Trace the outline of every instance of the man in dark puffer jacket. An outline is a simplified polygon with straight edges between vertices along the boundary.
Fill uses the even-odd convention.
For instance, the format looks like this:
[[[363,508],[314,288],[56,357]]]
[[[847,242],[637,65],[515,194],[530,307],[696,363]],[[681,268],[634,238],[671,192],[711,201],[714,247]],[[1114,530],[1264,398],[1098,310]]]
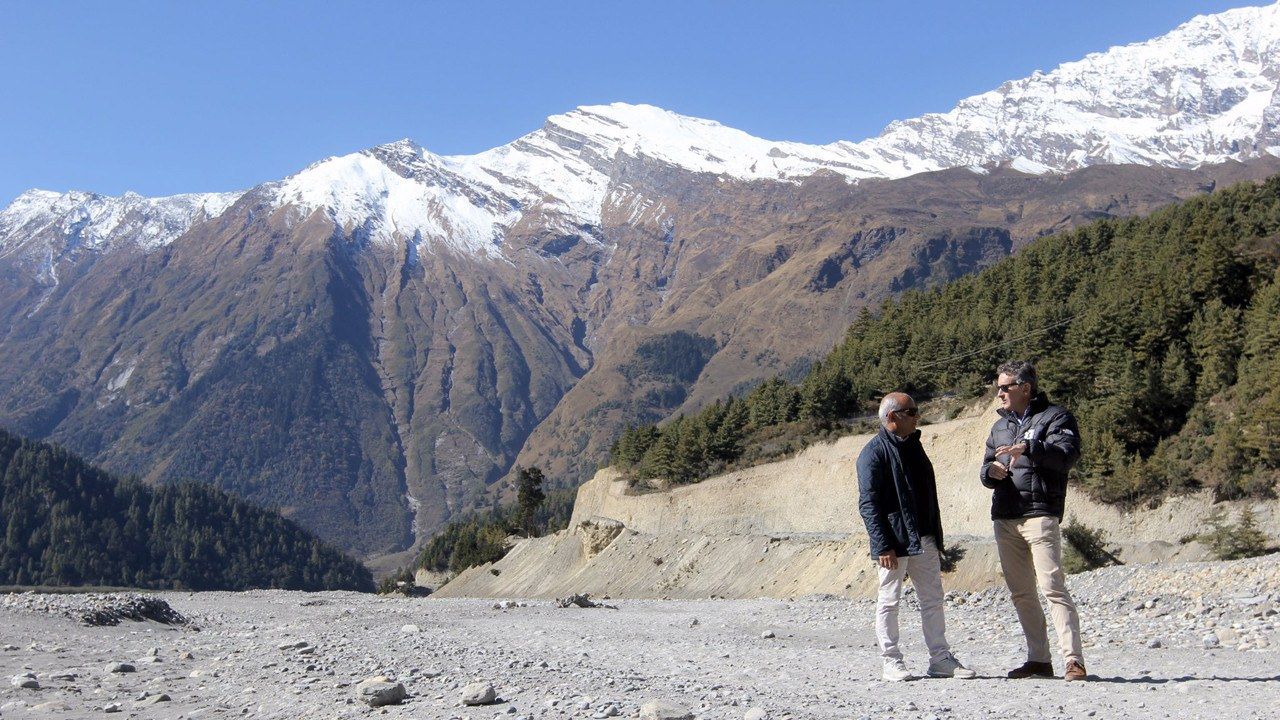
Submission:
[[[1044,612],[1037,595],[1037,585],[1050,603],[1050,610],[1066,664],[1065,679],[1069,681],[1087,679],[1082,655],[1079,618],[1062,569],[1062,542],[1060,526],[1063,516],[1068,472],[1080,456],[1080,438],[1076,420],[1066,409],[1050,403],[1038,390],[1036,369],[1029,361],[1015,361],[999,366],[997,384],[1002,407],[988,439],[980,477],[984,486],[993,489],[992,516],[1001,567],[1027,641],[1028,661],[1008,673],[1010,678],[1054,677]]]
[[[868,532],[871,554],[877,563],[880,584],[877,603],[876,630],[882,653],[883,679],[893,682],[914,679],[915,675],[908,670],[899,647],[898,609],[904,580],[909,573],[919,601],[924,636],[930,655],[929,676],[973,679],[977,674],[960,663],[951,652],[945,636],[940,550],[943,546],[942,526],[934,470],[920,442],[919,413],[916,403],[905,393],[891,393],[882,400],[879,413],[882,429],[865,445],[857,461],[860,512]]]

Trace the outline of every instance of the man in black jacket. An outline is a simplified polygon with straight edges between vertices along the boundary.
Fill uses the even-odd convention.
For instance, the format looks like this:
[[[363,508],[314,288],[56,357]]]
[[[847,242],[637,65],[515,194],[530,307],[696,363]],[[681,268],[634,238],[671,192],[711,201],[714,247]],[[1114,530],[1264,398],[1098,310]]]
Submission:
[[[1080,456],[1080,438],[1076,420],[1066,409],[1050,403],[1038,389],[1036,368],[1028,361],[1015,361],[999,366],[997,383],[1001,417],[992,427],[979,477],[983,485],[993,490],[991,513],[1002,570],[1027,641],[1027,662],[1007,673],[1010,678],[1054,677],[1043,608],[1037,595],[1037,585],[1047,599],[1066,665],[1064,676],[1067,681],[1088,679],[1083,660],[1079,618],[1062,569],[1062,542],[1060,526],[1063,517],[1068,472]]]
[[[879,412],[882,428],[863,449],[857,461],[860,498],[859,509],[869,535],[871,554],[878,561],[879,585],[876,621],[877,637],[882,651],[883,679],[893,681],[911,680],[915,677],[906,667],[899,645],[898,609],[903,582],[909,572],[918,597],[925,640],[930,654],[929,676],[971,679],[977,675],[959,662],[951,652],[945,636],[940,554],[943,540],[941,520],[933,468],[921,444],[918,430],[919,412],[915,402],[904,393],[891,393],[882,400]]]

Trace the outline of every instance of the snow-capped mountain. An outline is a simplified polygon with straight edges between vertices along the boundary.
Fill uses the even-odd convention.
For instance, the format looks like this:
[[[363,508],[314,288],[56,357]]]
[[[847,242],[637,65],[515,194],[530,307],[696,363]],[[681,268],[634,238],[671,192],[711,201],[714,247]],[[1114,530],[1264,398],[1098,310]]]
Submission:
[[[1005,83],[995,90],[962,100],[952,111],[891,124],[879,137],[846,147],[891,177],[941,168],[1009,161],[1028,172],[1067,172],[1097,164],[1136,164],[1183,168],[1280,154],[1280,6],[1242,8],[1193,19],[1155,40],[1114,48],[1060,66],[1051,72]]]
[[[1028,173],[1063,173],[1098,164],[1134,164],[1186,168],[1280,153],[1280,4],[1196,17],[1160,38],[1098,53],[966,99],[949,112],[894,122],[877,138],[820,145],[764,140],[709,120],[688,117],[647,105],[586,106],[549,118],[543,127],[506,145],[472,156],[438,156],[408,140],[322,161],[277,184],[276,200],[304,213],[323,208],[340,228],[365,227],[373,238],[435,240],[465,252],[501,256],[502,235],[529,210],[562,217],[566,226],[599,223],[619,158],[648,158],[687,171],[738,180],[793,181],[827,171],[848,179],[892,178],[956,167],[981,168],[1002,162]],[[76,192],[61,196],[33,190],[0,214],[0,248],[12,245],[15,235],[30,236],[26,222],[61,223],[68,237],[91,248],[105,246],[111,236],[129,236],[150,249],[179,236],[199,206],[206,215],[228,205],[238,194],[109,199]],[[135,209],[142,213],[135,223],[121,223]]]
[[[471,207],[454,206],[460,226],[481,231],[471,240],[483,240],[519,216],[512,208],[548,201],[575,222],[598,224],[615,162],[621,156],[650,158],[692,172],[743,180],[795,180],[826,171],[854,181],[867,178],[896,178],[954,167],[980,168],[1002,162],[1028,173],[1063,173],[1098,164],[1135,164],[1187,168],[1280,153],[1280,4],[1197,17],[1158,39],[1101,52],[963,100],[952,111],[893,123],[876,139],[820,145],[764,140],[713,121],[687,117],[648,105],[587,106],[550,118],[542,128],[511,143],[474,156],[439,157],[419,149],[421,163],[431,171],[415,178],[439,188],[465,187],[473,191]],[[350,178],[363,178],[361,153],[328,161],[350,167]],[[485,216],[479,229],[474,223],[477,211]],[[305,172],[291,182],[312,182]]]
[[[40,275],[45,281],[56,282],[56,265],[61,260],[82,251],[96,252],[123,245],[147,251],[166,245],[189,229],[193,223],[218,216],[240,197],[242,193],[185,194],[166,197],[150,198],[131,193],[116,197],[76,191],[66,193],[32,190],[22,194],[0,213],[0,259],[12,258]]]
[[[820,145],[770,141],[715,123],[644,105],[587,106],[549,118],[541,128],[503,146],[471,156],[440,156],[407,139],[324,161],[244,192],[152,198],[29,191],[0,212],[0,424],[32,437],[55,440],[111,468],[157,481],[196,479],[278,507],[330,540],[368,556],[402,550],[452,517],[490,502],[485,493],[518,459],[567,484],[595,467],[621,426],[696,407],[755,381],[794,369],[827,350],[861,309],[903,289],[931,287],[991,265],[1036,237],[1098,218],[1142,213],[1228,182],[1255,180],[1280,170],[1276,116],[1278,7],[1196,18],[1163,38],[1104,52],[963,101],[950,112],[892,124],[876,139]]]

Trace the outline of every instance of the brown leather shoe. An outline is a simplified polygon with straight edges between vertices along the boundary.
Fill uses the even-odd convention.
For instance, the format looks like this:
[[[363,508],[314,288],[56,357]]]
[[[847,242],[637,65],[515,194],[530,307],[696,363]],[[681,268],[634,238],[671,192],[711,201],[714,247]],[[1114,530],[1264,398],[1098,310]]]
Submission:
[[[1023,665],[1008,672],[1007,677],[1011,679],[1021,679],[1034,677],[1047,678],[1055,678],[1051,662],[1037,662],[1028,660]]]
[[[1074,660],[1072,660],[1067,663],[1064,675],[1065,681],[1080,681],[1087,680],[1087,672],[1083,664]]]

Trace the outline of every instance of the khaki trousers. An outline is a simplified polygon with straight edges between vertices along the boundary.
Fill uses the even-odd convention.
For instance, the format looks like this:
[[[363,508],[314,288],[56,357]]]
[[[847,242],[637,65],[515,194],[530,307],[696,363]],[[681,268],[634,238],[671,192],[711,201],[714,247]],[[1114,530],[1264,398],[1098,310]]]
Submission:
[[[903,656],[899,646],[899,608],[904,581],[909,576],[916,592],[922,620],[922,628],[931,663],[940,661],[951,653],[945,634],[944,599],[940,566],[941,558],[934,536],[920,537],[922,554],[914,556],[900,556],[895,571],[879,567],[879,585],[876,615],[876,633],[884,661],[901,660]]]
[[[1037,587],[1046,596],[1064,660],[1083,663],[1079,617],[1073,600],[1066,587],[1062,561],[1062,541],[1058,518],[1051,517],[1035,517],[1020,519],[994,521],[995,535],[1002,570],[1026,639],[1028,660],[1036,662],[1051,662],[1044,611],[1037,594]]]

